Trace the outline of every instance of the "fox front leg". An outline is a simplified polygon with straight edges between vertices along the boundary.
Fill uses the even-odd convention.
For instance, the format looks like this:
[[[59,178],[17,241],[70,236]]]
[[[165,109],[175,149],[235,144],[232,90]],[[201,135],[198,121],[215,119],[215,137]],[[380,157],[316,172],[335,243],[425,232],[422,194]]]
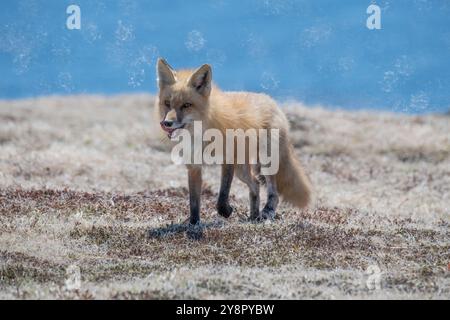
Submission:
[[[222,171],[221,182],[218,200],[217,205],[217,210],[220,215],[226,218],[230,217],[232,213],[233,209],[229,204],[229,195],[232,182],[234,174],[234,165],[224,164],[222,167]]]
[[[188,166],[188,181],[189,189],[190,211],[190,222],[193,226],[200,222],[200,204],[202,181],[202,171],[201,167],[197,166]]]

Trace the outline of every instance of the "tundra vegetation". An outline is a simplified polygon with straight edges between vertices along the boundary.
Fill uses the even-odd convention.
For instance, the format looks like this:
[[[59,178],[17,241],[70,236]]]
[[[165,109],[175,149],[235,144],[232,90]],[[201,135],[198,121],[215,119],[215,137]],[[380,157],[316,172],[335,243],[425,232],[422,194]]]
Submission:
[[[184,222],[189,216],[185,168],[170,162],[170,153],[157,138],[158,122],[152,119],[154,98],[148,94],[111,97],[95,96],[51,97],[0,102],[0,298],[28,299],[35,298],[78,299],[115,298],[119,299],[168,298],[322,298],[401,298],[450,299],[450,118],[445,115],[412,116],[377,112],[352,112],[304,106],[294,102],[282,104],[291,124],[293,144],[315,187],[317,201],[311,208],[300,210],[281,204],[276,221],[257,224],[247,222],[248,202],[246,187],[237,179],[232,186],[231,202],[236,212],[227,220],[217,215],[215,207],[221,172],[214,167],[205,168],[201,215],[205,230],[201,241],[187,238]],[[82,278],[67,286],[68,270],[75,270]]]

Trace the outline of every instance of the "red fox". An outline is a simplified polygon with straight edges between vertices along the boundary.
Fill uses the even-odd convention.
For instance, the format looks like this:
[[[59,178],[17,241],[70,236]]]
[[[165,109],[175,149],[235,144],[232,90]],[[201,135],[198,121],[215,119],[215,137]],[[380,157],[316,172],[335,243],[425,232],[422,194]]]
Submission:
[[[231,215],[233,210],[229,203],[230,189],[234,174],[249,187],[250,209],[250,219],[256,221],[274,218],[280,195],[282,199],[299,208],[305,207],[310,201],[312,196],[311,184],[294,152],[293,147],[288,137],[289,124],[283,112],[277,106],[274,100],[267,95],[247,92],[222,92],[212,81],[212,67],[207,64],[203,65],[196,70],[180,70],[176,71],[163,59],[159,59],[157,63],[157,79],[159,91],[155,109],[160,120],[160,125],[165,135],[171,138],[177,130],[182,129],[193,131],[194,121],[201,121],[203,129],[216,129],[223,133],[228,129],[279,129],[279,169],[277,173],[272,175],[261,176],[261,163],[228,164],[222,164],[222,172],[221,182],[217,204],[217,210],[220,215],[227,218]],[[202,164],[187,164],[190,205],[190,223],[195,226],[200,220],[200,200],[202,181]],[[260,181],[264,181],[267,187],[267,202],[260,213]]]

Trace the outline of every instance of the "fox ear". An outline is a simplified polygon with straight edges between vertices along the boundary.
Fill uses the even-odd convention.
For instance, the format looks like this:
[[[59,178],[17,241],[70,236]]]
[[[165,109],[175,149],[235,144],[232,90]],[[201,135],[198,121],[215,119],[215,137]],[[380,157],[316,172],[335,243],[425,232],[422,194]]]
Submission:
[[[160,90],[161,89],[166,86],[171,85],[173,85],[176,81],[175,72],[171,67],[164,59],[160,58],[159,57],[157,64],[157,79]]]
[[[204,64],[194,72],[191,76],[189,80],[189,85],[197,90],[197,92],[206,97],[210,95],[211,90],[212,72],[211,66],[207,64]]]

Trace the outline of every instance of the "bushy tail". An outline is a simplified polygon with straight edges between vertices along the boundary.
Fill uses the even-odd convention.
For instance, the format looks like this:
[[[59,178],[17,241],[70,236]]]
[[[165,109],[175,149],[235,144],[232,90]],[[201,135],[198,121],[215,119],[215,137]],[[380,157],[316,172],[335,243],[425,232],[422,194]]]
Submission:
[[[306,207],[312,200],[312,186],[299,161],[296,157],[292,146],[288,143],[281,151],[285,154],[281,154],[279,170],[276,176],[277,189],[284,201],[285,201],[299,208]]]

